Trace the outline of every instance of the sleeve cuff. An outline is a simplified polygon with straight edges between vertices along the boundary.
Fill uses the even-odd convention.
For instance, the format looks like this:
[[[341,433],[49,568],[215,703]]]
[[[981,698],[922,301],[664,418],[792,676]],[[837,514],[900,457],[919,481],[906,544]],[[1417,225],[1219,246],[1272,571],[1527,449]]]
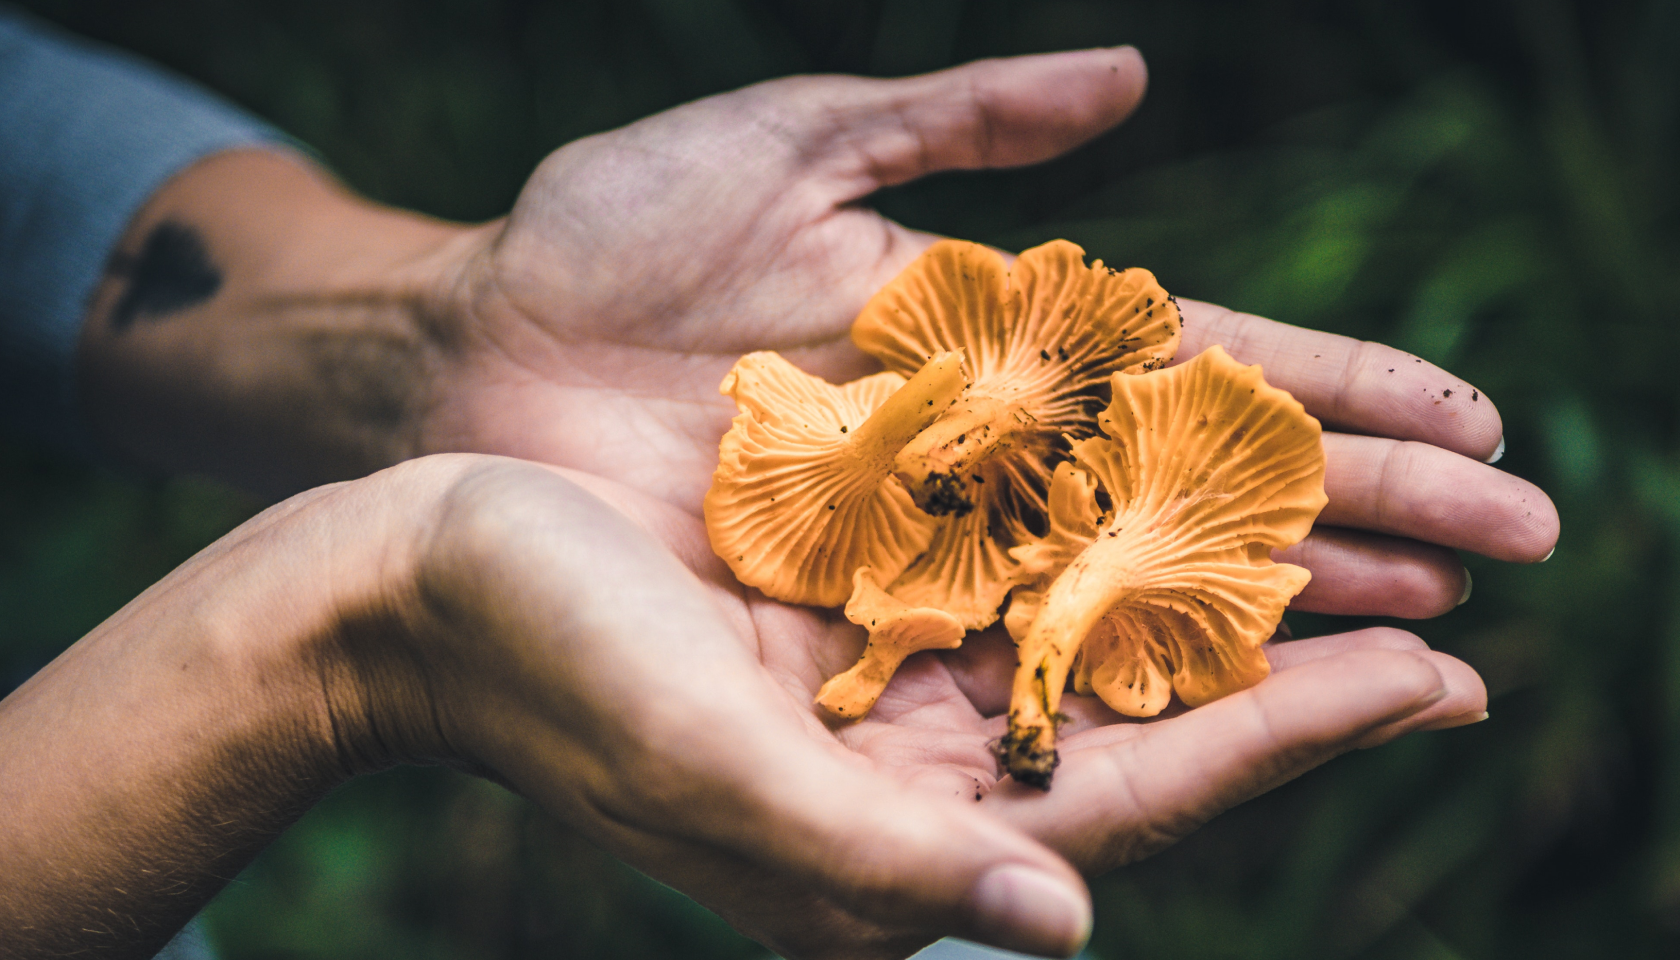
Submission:
[[[0,420],[86,457],[95,453],[79,408],[75,360],[82,321],[110,253],[139,209],[167,180],[201,158],[227,149],[252,146],[296,147],[286,136],[205,91],[126,54],[72,37],[0,6],[0,170]]]

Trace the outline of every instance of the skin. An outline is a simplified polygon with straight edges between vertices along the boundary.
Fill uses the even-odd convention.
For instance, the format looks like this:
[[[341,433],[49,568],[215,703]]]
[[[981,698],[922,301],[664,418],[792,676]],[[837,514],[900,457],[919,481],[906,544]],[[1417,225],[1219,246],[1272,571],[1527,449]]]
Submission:
[[[977,704],[1007,699],[1007,665],[972,651],[965,670],[931,659],[909,664],[867,721],[848,727],[822,724],[810,701],[853,632],[831,612],[769,604],[736,584],[692,516],[605,480],[498,458],[443,455],[302,494],[250,521],[153,587],[0,704],[0,770],[31,772],[0,778],[0,859],[9,865],[0,905],[10,956],[79,951],[146,957],[284,826],[341,781],[398,762],[450,762],[501,781],[649,873],[688,891],[776,951],[799,958],[904,956],[943,933],[1044,953],[1072,953],[1089,923],[1078,872],[1106,871],[1165,845],[1214,814],[1345,749],[1460,720],[1485,702],[1480,682],[1466,666],[1392,630],[1289,645],[1276,679],[1207,708],[1148,725],[1081,720],[1055,791],[1047,795],[997,782],[987,745],[1005,724]]]
[[[441,223],[360,201],[293,155],[245,150],[205,159],[171,182],[138,215],[113,264],[137,263],[164,223],[193,231],[220,277],[212,293],[119,311],[145,277],[116,269],[95,300],[81,345],[84,410],[106,446],[145,468],[209,472],[278,495],[443,450],[511,455],[556,469],[485,457],[425,457],[368,478],[303,493],[245,525],[136,600],[0,705],[0,772],[0,815],[0,860],[22,881],[0,889],[0,928],[26,932],[6,946],[23,957],[65,948],[144,957],[269,839],[341,779],[394,762],[442,760],[497,778],[788,957],[895,957],[946,933],[1042,954],[1072,954],[1088,933],[1091,912],[1082,879],[1162,848],[1221,811],[1347,750],[1485,717],[1486,693],[1472,670],[1398,630],[1367,631],[1279,645],[1268,681],[1203,708],[1125,723],[1088,698],[1065,698],[1064,763],[1049,795],[997,779],[987,743],[1002,733],[1014,654],[996,631],[906,663],[865,722],[830,726],[810,702],[821,681],[852,663],[864,637],[837,613],[777,604],[739,586],[711,553],[697,512],[732,408],[716,385],[742,351],[770,348],[835,381],[869,371],[846,331],[865,299],[932,241],[858,205],[874,190],[938,170],[1023,165],[1059,154],[1119,123],[1143,95],[1142,59],[1124,48],[994,61],[899,81],[796,77],[701,101],[562,148],[539,166],[509,217],[476,227]],[[1492,403],[1443,372],[1387,349],[1189,303],[1184,358],[1215,341],[1295,394],[1332,429],[1325,526],[1282,557],[1314,571],[1304,609],[1426,617],[1452,607],[1464,585],[1456,548],[1516,561],[1542,559],[1557,537],[1556,515],[1540,490],[1483,464],[1502,434]]]

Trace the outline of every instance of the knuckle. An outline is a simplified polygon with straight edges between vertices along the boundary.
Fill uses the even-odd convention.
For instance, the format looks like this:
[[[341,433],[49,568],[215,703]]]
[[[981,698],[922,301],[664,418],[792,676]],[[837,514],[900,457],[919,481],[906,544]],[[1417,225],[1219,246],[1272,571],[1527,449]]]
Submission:
[[[1400,651],[1413,651],[1427,649],[1425,642],[1415,634],[1399,628],[1383,626],[1369,628],[1359,633],[1372,645],[1381,649]]]
[[[1379,678],[1370,691],[1375,698],[1392,701],[1401,704],[1415,703],[1439,695],[1443,690],[1443,680],[1438,670],[1417,650],[1380,650],[1366,652],[1363,656],[1383,659],[1382,670],[1373,672],[1374,677]]]

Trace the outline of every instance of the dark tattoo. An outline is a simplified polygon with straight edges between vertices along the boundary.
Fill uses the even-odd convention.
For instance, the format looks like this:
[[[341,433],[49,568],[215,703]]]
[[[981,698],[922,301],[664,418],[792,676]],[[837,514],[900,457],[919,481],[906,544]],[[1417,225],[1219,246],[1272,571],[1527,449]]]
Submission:
[[[120,255],[113,259],[110,270],[113,275],[128,278],[128,285],[112,314],[111,325],[120,333],[139,318],[158,318],[206,302],[216,294],[223,282],[222,275],[209,258],[202,239],[195,229],[179,223],[165,220],[152,230],[137,257]]]

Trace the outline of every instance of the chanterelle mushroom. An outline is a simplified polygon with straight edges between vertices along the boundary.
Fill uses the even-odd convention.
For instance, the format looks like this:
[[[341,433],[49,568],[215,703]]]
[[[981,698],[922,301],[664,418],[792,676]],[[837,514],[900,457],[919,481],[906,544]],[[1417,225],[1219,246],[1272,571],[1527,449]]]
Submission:
[[[1186,364],[1141,377],[1113,376],[1113,400],[1098,422],[1104,435],[1072,443],[1078,467],[1064,463],[1053,478],[1048,536],[1011,552],[1038,580],[1015,591],[1007,623],[1018,642],[1019,664],[1012,693],[1009,731],[1002,744],[1005,766],[1017,780],[1047,788],[1056,762],[1055,719],[1070,667],[1079,656],[1076,689],[1095,693],[1123,715],[1152,716],[1165,708],[1173,692],[1194,707],[1257,683],[1270,671],[1261,646],[1273,633],[1286,605],[1311,579],[1306,569],[1270,560],[1270,550],[1301,541],[1326,502],[1320,426],[1287,392],[1266,385],[1257,366],[1241,366],[1216,345]],[[1098,484],[1112,501],[1106,513],[1097,502]]]
[[[961,623],[948,613],[931,608],[911,606],[890,596],[881,588],[870,567],[856,571],[853,594],[844,611],[849,620],[868,629],[870,640],[854,667],[829,679],[819,691],[815,701],[838,717],[855,719],[868,713],[901,663],[911,654],[926,649],[948,649],[960,646],[965,631]]]
[[[740,411],[720,445],[720,462],[702,506],[712,546],[742,582],[779,601],[838,607],[853,591],[854,572],[868,566],[884,577],[894,577],[925,550],[939,521],[918,509],[892,473],[895,454],[949,406],[965,384],[959,351],[933,354],[910,379],[889,371],[837,386],[803,372],[772,351],[745,355],[724,379],[719,391],[735,399]]]
[[[854,324],[853,341],[893,371],[909,374],[942,351],[963,350],[972,381],[951,408],[898,453],[894,471],[923,510],[953,519],[936,532],[927,552],[888,586],[888,592],[907,603],[949,611],[971,630],[992,623],[1007,592],[1024,577],[1007,547],[1027,539],[1043,519],[1052,461],[1065,454],[1067,439],[1091,435],[1097,413],[1108,400],[1109,378],[1117,372],[1141,372],[1163,366],[1175,354],[1182,330],[1177,305],[1145,269],[1111,270],[1097,260],[1087,267],[1080,247],[1058,240],[1026,251],[1008,268],[998,253],[978,244],[947,240],[935,244],[871,299]]]

